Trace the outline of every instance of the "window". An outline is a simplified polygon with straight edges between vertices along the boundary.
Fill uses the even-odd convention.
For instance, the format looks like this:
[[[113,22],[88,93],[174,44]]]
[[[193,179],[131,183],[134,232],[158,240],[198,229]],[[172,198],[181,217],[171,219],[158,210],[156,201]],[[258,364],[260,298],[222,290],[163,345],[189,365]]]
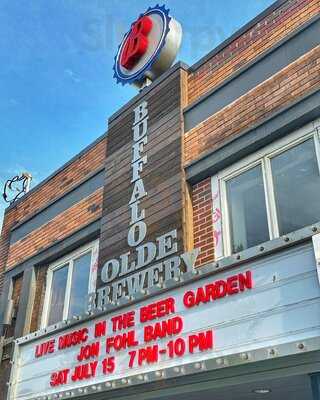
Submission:
[[[87,294],[95,290],[97,270],[98,242],[94,242],[81,248],[48,267],[47,284],[44,309],[42,326],[48,326],[56,323],[62,320],[71,318],[76,315],[82,315],[86,310]]]
[[[226,187],[229,210],[230,232],[232,248],[232,252],[238,252],[246,248],[254,246],[269,239],[267,219],[267,211],[264,193],[263,174],[261,165],[258,165],[226,181]]]
[[[320,153],[319,134],[314,123],[273,144],[243,160],[230,168],[228,168],[212,178],[212,186],[215,206],[214,215],[221,215],[221,218],[214,218],[215,241],[219,239],[221,243],[217,243],[217,258],[238,252],[320,221],[320,176],[319,169]]]

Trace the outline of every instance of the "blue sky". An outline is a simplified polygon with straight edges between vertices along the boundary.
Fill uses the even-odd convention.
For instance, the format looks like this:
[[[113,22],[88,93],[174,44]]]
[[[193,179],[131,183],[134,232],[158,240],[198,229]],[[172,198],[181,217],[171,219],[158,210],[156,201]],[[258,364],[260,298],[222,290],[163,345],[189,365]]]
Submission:
[[[106,131],[108,117],[137,93],[134,88],[118,86],[113,78],[112,68],[114,55],[123,35],[136,17],[148,7],[157,4],[147,0],[1,0],[0,9],[0,91],[1,139],[0,180],[1,190],[6,179],[27,169],[34,177],[32,186],[34,186]],[[239,28],[273,3],[273,0],[182,0],[167,0],[165,3],[172,15],[182,24],[184,35],[181,49],[177,59],[192,65]],[[0,221],[6,204],[0,199]]]

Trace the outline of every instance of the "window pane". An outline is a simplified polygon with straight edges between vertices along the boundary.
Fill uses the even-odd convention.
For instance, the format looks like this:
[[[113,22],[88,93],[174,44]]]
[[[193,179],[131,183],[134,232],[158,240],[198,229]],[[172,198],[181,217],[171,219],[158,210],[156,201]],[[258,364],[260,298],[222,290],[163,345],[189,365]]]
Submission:
[[[256,245],[265,241],[269,240],[269,236],[265,197],[261,165],[251,169],[228,181],[227,182],[227,198],[229,210],[230,230],[231,238],[232,252],[238,252]]]
[[[320,204],[319,200],[320,190],[320,180],[313,138],[300,144],[271,159],[275,196],[280,236],[281,235],[297,230],[305,226],[310,225],[320,220]]]
[[[51,295],[49,307],[48,325],[51,325],[63,319],[63,311],[65,296],[66,285],[67,281],[68,269],[68,264],[58,269],[53,272],[51,290]]]
[[[79,315],[84,313],[87,309],[86,299],[87,301],[88,288],[88,284],[90,271],[91,257],[91,252],[90,252],[74,260],[72,280],[70,296],[69,314],[68,312],[69,318],[75,315]]]

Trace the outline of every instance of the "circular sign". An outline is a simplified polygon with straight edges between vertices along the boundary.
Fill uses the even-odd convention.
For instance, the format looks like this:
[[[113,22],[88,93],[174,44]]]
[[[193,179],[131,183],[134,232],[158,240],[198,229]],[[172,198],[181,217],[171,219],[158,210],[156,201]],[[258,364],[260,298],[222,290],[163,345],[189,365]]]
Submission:
[[[157,6],[150,8],[133,23],[129,32],[125,35],[123,40],[118,49],[114,65],[114,76],[118,83],[127,84],[125,83],[134,84],[140,87],[145,83],[146,79],[154,80],[158,76],[170,67],[176,56],[181,43],[182,33],[181,25],[169,15],[169,10],[162,6]]]

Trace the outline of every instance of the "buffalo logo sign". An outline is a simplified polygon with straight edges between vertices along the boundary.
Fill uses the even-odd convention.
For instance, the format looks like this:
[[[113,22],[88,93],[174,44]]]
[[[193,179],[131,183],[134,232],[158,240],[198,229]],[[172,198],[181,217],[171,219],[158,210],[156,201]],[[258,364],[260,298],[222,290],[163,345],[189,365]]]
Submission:
[[[169,10],[162,6],[157,6],[150,8],[135,21],[119,46],[114,65],[114,76],[118,83],[127,84],[125,83],[134,84],[139,87],[144,86],[148,81],[152,81],[170,67],[176,56],[180,47],[182,35],[182,29],[180,24],[169,15]]]

